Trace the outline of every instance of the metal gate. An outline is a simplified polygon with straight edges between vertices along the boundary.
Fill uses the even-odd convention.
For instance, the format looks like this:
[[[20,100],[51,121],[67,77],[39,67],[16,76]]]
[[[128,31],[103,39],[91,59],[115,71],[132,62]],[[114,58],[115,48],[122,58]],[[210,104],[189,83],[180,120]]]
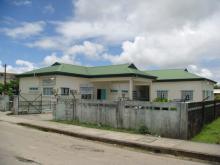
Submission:
[[[19,113],[42,113],[42,94],[28,94],[20,93],[18,99],[18,109]]]

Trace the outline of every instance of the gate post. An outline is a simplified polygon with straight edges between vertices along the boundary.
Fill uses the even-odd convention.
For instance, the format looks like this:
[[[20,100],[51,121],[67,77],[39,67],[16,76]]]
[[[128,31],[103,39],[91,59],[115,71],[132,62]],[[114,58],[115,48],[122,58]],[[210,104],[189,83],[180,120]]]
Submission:
[[[14,96],[13,99],[13,114],[18,115],[19,107],[19,96]]]
[[[216,101],[215,100],[213,101],[214,107],[213,106],[214,111],[213,116],[213,120],[217,119],[216,118]]]
[[[41,95],[41,105],[40,103],[41,110],[41,114],[43,110],[42,101],[42,92]]]
[[[205,101],[203,101],[202,104],[202,125],[206,124],[205,123]]]

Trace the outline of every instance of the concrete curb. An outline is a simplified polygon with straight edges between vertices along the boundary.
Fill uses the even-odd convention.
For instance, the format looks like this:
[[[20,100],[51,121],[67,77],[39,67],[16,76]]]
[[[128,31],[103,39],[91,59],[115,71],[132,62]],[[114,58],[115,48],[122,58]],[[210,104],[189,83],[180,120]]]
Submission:
[[[49,127],[32,124],[28,123],[20,122],[21,123],[16,123],[19,125],[37,129],[47,132],[52,132],[62,134],[69,136],[81,138],[89,140],[98,141],[111,144],[115,144],[123,146],[135,148],[153,152],[158,153],[168,154],[176,156],[185,157],[203,160],[216,162],[220,162],[220,155],[209,154],[198,152],[191,151],[180,149],[172,148],[157,146],[153,146],[148,144],[144,144],[136,142],[119,140],[110,138],[103,137],[99,137],[91,135],[80,133],[74,132],[58,129],[53,128]]]

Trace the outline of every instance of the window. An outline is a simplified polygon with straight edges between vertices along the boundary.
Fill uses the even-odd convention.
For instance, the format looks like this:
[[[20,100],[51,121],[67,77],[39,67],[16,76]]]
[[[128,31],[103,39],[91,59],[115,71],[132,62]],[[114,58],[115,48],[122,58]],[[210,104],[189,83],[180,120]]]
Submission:
[[[38,87],[30,87],[29,90],[32,91],[37,91],[38,89]]]
[[[53,95],[53,88],[43,88],[43,95],[47,95],[48,96]]]
[[[42,80],[42,86],[54,86],[56,83],[56,77],[44,77]]]
[[[69,95],[69,88],[61,88],[61,95]]]
[[[181,99],[185,101],[193,101],[193,91],[191,90],[184,90],[182,91],[181,92]]]
[[[213,91],[209,90],[203,90],[203,99],[206,100],[212,100],[213,98]]]
[[[157,93],[157,98],[164,99],[168,99],[168,91],[166,90],[158,90]]]
[[[92,94],[82,94],[81,97],[81,99],[92,99]]]
[[[38,93],[39,92],[39,88],[37,87],[29,87],[29,93]]]
[[[92,99],[93,97],[93,91],[94,89],[92,85],[90,84],[82,84],[81,83],[80,88],[81,99]]]
[[[128,93],[128,90],[122,90],[122,93]]]

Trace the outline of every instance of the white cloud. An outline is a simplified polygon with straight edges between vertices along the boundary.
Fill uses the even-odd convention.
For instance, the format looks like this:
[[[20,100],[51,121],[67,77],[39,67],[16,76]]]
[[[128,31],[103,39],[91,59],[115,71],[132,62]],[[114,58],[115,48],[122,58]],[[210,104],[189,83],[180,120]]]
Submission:
[[[16,66],[8,65],[7,66],[7,70],[5,71],[12,73],[21,73],[32,70],[36,68],[34,64],[31,62],[19,59],[17,60],[16,61]],[[3,68],[2,63],[0,60],[0,71],[3,72],[4,70],[4,66]]]
[[[70,21],[71,22],[58,23],[58,27],[56,29],[57,32],[66,37],[68,37],[76,39],[86,39],[94,37],[97,37],[102,39],[106,41],[114,42],[118,42],[123,40],[126,39],[132,38],[135,34],[135,33],[132,29],[132,25],[127,23],[119,22],[111,22],[111,20],[110,20],[104,24],[99,22],[91,22],[93,23],[78,21],[80,22]]]
[[[118,63],[133,62],[139,67],[144,68],[153,66],[165,68],[178,67],[184,67],[190,65],[200,66],[198,73],[208,76],[212,76],[209,72],[214,73],[211,67],[202,67],[202,61],[213,59],[220,59],[219,53],[220,35],[219,31],[220,23],[220,0],[214,0],[210,1],[204,0],[186,0],[182,1],[164,0],[159,0],[155,1],[149,0],[140,0],[136,1],[132,0],[90,0],[79,0],[73,1],[74,9],[74,15],[65,20],[54,23],[56,35],[54,36],[43,37],[35,42],[27,44],[30,47],[37,47],[37,48],[57,50],[63,52],[59,56],[56,54],[52,54],[44,58],[44,63],[48,64],[52,61],[59,61],[73,63],[78,62],[81,55],[87,58],[85,59],[107,60],[113,63]],[[122,52],[115,55],[110,55],[116,53],[108,50],[111,45],[118,47],[121,45]]]
[[[61,42],[55,38],[51,38],[47,37],[48,38],[43,38],[32,43],[27,43],[26,45],[30,47],[36,47],[44,49],[60,49],[60,47],[62,44],[62,42]]]
[[[142,36],[145,34],[161,32],[161,31],[166,32],[172,31],[174,29],[180,29],[187,24],[195,25],[199,23],[205,19],[207,19],[217,12],[219,11],[220,3],[218,0],[213,0],[210,4],[210,2],[206,0],[202,0],[198,2],[197,0],[187,0],[179,2],[175,2],[172,0],[160,0],[156,1],[148,0],[140,0],[136,1],[130,0],[111,0],[113,1],[103,0],[104,1],[96,0],[89,1],[85,0],[80,0],[76,1],[73,1],[74,5],[74,17],[67,21],[60,22],[56,28],[57,32],[63,35],[78,39],[94,37],[102,38],[102,41],[107,41],[120,42],[124,40],[129,40],[134,38],[137,36]]]
[[[97,60],[100,56],[101,53],[105,50],[103,46],[99,44],[93,43],[88,41],[84,41],[83,44],[79,45],[75,45],[67,47],[65,48],[67,49],[63,49],[63,55],[59,57],[55,52],[50,55],[46,56],[43,61],[43,64],[46,65],[50,65],[56,62],[60,62],[74,64],[79,64],[81,63],[77,60],[76,60],[78,56],[85,56],[85,57],[93,60]]]
[[[25,38],[40,34],[44,29],[45,23],[46,22],[40,21],[36,22],[26,22],[22,23],[22,26],[13,28],[4,28],[0,29],[3,32],[8,36],[14,38]]]
[[[48,14],[53,14],[55,11],[55,7],[54,9],[53,5],[49,4],[50,5],[45,6],[43,10],[43,13]]]
[[[102,45],[94,43],[88,41],[84,41],[82,45],[75,45],[69,48],[68,49],[65,53],[71,55],[75,55],[80,54],[92,59],[97,58],[98,58],[100,54],[104,51],[104,47]]]
[[[97,0],[93,0],[91,6],[91,1],[83,0],[76,1],[73,1],[74,7],[74,17],[69,20],[57,23],[56,31],[61,35],[76,41],[79,40],[88,40],[91,38],[107,46],[121,43],[122,47],[122,52],[117,55],[108,55],[112,52],[101,52],[105,54],[98,59],[104,59],[114,63],[118,63],[133,62],[140,67],[154,66],[161,67],[179,67],[199,63],[203,60],[209,58],[219,58],[218,53],[220,50],[219,46],[220,42],[220,35],[219,31],[220,23],[220,1],[214,0],[211,3],[205,0],[198,1],[194,0],[187,0],[179,2],[175,2],[171,0],[160,0],[158,1],[144,0],[135,1],[131,0],[115,0],[109,1],[105,0],[101,1]]]
[[[22,6],[31,5],[32,3],[32,1],[30,0],[14,0],[13,3],[14,5],[18,6]]]
[[[213,74],[209,69],[205,68],[201,68],[195,65],[189,65],[188,67],[189,71],[198,75],[202,77],[211,78],[213,78],[214,75]]]
[[[58,57],[56,53],[52,53],[52,54],[45,57],[43,61],[43,64],[47,66],[52,64],[56,62],[59,62],[71,64],[80,64],[79,62],[75,61],[74,57],[73,56],[65,55],[64,55],[60,57]]]
[[[190,25],[186,25],[180,29],[175,29],[169,32],[164,32],[150,33],[146,35],[135,37],[134,41],[124,41],[122,44],[122,53],[116,56],[108,55],[102,56],[106,59],[109,60],[113,63],[133,62],[141,67],[153,66],[166,67],[177,67],[184,66],[195,63],[199,63],[201,59],[208,58],[219,58],[219,55],[214,54],[208,55],[212,50],[216,50],[220,51],[219,46],[218,48],[217,43],[220,44],[220,33],[217,31],[220,26],[220,19],[215,17],[213,18],[202,22],[195,27]]]

